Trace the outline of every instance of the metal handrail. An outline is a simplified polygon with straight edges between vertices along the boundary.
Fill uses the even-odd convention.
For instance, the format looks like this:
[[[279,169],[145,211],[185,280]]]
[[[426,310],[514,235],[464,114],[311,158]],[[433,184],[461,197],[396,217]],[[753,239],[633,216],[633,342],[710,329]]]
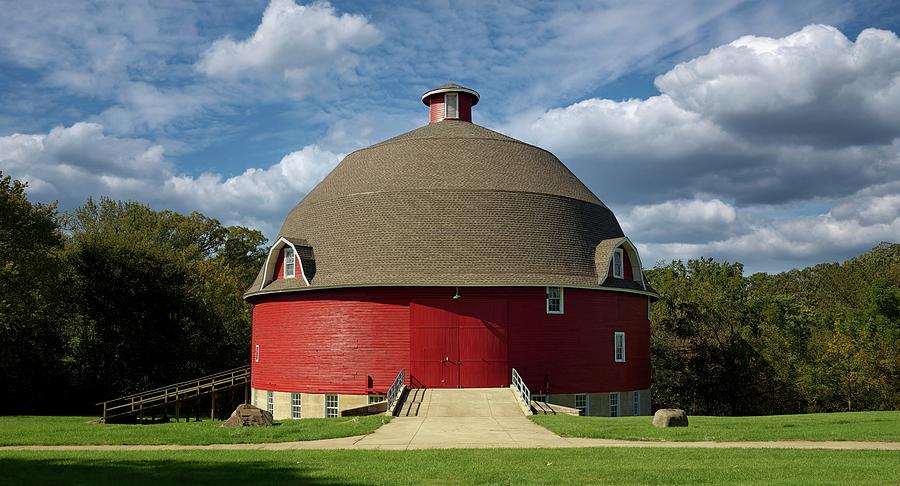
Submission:
[[[387,409],[388,413],[392,413],[395,406],[405,386],[405,368],[400,370],[391,386],[388,390],[387,395]]]
[[[517,392],[518,398],[523,401],[526,407],[531,408],[531,393],[528,387],[526,386],[524,381],[516,370],[512,367],[511,380],[512,385]]]

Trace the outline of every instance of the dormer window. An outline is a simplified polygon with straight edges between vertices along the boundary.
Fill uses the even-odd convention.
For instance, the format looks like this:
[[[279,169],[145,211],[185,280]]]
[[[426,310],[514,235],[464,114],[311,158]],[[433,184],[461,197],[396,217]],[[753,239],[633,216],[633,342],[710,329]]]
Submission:
[[[289,247],[285,247],[284,252],[284,278],[295,278],[295,256],[293,248]]]
[[[451,118],[455,119],[459,118],[458,103],[458,93],[445,93],[445,118]]]
[[[623,248],[617,248],[614,250],[613,261],[613,266],[612,270],[614,278],[624,278],[624,271],[623,264],[624,266],[623,252]]]

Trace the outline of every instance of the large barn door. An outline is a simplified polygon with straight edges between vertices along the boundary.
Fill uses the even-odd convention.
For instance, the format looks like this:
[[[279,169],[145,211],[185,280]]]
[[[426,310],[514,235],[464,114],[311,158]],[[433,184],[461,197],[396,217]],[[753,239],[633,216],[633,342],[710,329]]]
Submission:
[[[410,316],[411,374],[414,384],[435,388],[477,387],[501,387],[509,385],[506,301],[470,299],[466,301],[424,300],[410,304]]]
[[[465,388],[505,387],[509,385],[508,354],[507,305],[506,300],[475,300],[467,303],[466,315],[459,315],[459,341],[460,387]]]
[[[459,384],[459,348],[458,325],[456,315],[443,309],[423,304],[411,303],[410,312],[411,334],[410,338],[411,352],[411,375],[413,384],[430,388],[457,388]]]

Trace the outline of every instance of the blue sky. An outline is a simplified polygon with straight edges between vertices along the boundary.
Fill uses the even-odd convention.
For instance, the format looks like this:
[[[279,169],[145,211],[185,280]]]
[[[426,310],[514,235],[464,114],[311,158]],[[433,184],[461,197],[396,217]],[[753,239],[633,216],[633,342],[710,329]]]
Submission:
[[[0,171],[28,181],[30,197],[72,210],[91,196],[105,195],[185,212],[197,210],[231,224],[253,226],[273,237],[284,216],[346,153],[427,123],[427,112],[418,99],[423,91],[452,79],[481,92],[473,121],[555,152],[615,212],[647,262],[703,256],[744,262],[749,271],[777,271],[856,256],[884,240],[900,241],[900,13],[900,6],[888,1],[755,2],[741,1],[619,2],[368,2],[297,3],[292,0],[224,2],[0,2],[0,130]]]

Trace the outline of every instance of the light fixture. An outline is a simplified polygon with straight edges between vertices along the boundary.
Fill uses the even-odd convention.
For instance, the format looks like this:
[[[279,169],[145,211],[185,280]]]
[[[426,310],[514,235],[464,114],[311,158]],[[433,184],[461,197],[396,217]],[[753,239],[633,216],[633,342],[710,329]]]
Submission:
[[[456,287],[456,291],[453,297],[451,297],[455,300],[457,300],[461,298],[458,287]]]

